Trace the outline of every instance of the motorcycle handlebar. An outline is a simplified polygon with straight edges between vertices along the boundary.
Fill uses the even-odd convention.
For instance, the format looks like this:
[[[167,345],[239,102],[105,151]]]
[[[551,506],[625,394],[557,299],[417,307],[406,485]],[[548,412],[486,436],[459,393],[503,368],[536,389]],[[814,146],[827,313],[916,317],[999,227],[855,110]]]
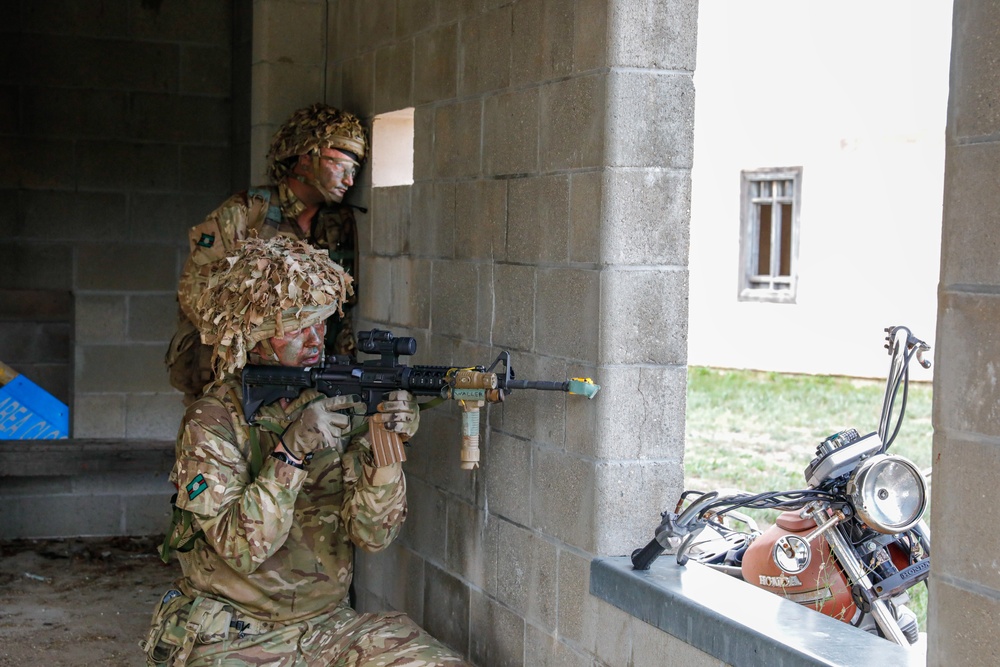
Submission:
[[[655,537],[645,547],[633,551],[631,558],[635,570],[648,570],[652,564],[666,550],[668,538],[686,536],[677,553],[677,560],[680,565],[684,565],[688,559],[684,554],[691,542],[694,535],[693,530],[689,527],[692,523],[696,524],[703,509],[718,496],[718,491],[713,491],[704,494],[694,501],[680,514],[664,513],[662,521],[656,532]]]

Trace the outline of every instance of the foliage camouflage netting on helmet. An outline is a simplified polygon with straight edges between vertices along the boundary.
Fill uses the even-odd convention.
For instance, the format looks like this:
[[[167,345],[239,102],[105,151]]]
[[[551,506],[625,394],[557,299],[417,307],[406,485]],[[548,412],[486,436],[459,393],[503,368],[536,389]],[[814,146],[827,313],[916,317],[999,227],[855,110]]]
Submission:
[[[342,315],[342,304],[353,291],[352,278],[343,268],[331,260],[327,251],[314,248],[306,243],[279,236],[266,240],[253,237],[239,243],[235,254],[226,258],[226,267],[210,276],[207,286],[197,299],[196,310],[200,317],[199,327],[204,342],[214,345],[213,364],[219,377],[226,373],[232,373],[246,364],[247,354],[259,341],[297,331],[324,320],[335,312]]]
[[[276,183],[290,174],[294,163],[290,159],[320,148],[329,148],[349,151],[357,155],[359,160],[364,160],[368,145],[367,134],[359,119],[353,114],[322,103],[317,103],[296,111],[274,135],[267,157],[269,178]]]

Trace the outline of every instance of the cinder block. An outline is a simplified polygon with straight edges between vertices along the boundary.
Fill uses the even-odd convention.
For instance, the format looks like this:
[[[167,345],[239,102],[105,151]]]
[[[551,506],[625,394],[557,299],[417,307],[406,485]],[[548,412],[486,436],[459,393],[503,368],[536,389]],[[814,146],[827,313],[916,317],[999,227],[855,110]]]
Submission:
[[[41,244],[0,241],[0,256],[4,257],[4,262],[0,263],[0,283],[8,289],[31,289],[68,290],[72,289],[72,250],[68,245],[56,244]]]
[[[127,240],[129,236],[127,216],[128,200],[125,193],[46,191],[26,190],[22,196],[24,214],[23,227],[19,236],[52,243],[61,241],[114,242]]]
[[[577,650],[558,640],[553,633],[547,632],[528,624],[526,628],[525,639],[525,665],[559,665],[559,667],[592,667],[597,664],[592,654],[586,654]]]
[[[405,257],[394,260],[392,273],[393,287],[392,292],[393,296],[391,322],[397,322],[407,327],[426,328],[430,327],[430,305],[432,296],[431,277],[431,262],[426,260],[415,260]]]
[[[131,244],[109,243],[104,245],[83,244],[77,245],[76,278],[75,282],[77,290],[147,291],[172,292],[176,290],[175,255],[168,246],[136,243]]]
[[[217,5],[203,3],[198,0],[180,0],[166,4],[140,4],[129,12],[129,33],[138,38],[145,38],[209,44],[228,47],[232,30],[232,10],[231,5],[224,3]],[[282,2],[281,6],[290,10],[298,3]],[[191,20],[194,15],[198,20]]]
[[[529,621],[551,631],[556,627],[557,583],[557,553],[554,545],[525,529],[501,519],[496,519],[499,523],[500,546],[498,562],[498,586],[497,597],[500,602]]]
[[[325,57],[325,19],[326,8],[323,3],[278,1],[274,2],[258,3],[254,8],[253,34],[254,58],[259,61],[292,63],[311,66],[322,65]]]
[[[55,476],[44,476],[46,477],[23,476],[9,476],[5,477],[0,493],[0,500],[5,501],[22,496],[32,497],[39,496],[46,496],[71,493],[72,489],[72,477],[63,475]]]
[[[995,595],[991,596],[987,591],[963,586],[963,582],[956,582],[933,579],[931,594],[934,601],[928,620],[928,631],[930,638],[927,653],[927,664],[934,665],[958,664],[967,665],[988,665],[996,655],[997,638],[994,620],[1000,606]]]
[[[16,290],[0,289],[0,321],[23,321],[28,320],[38,322],[71,322],[73,318],[73,295],[68,291],[38,290]]]
[[[643,270],[607,270],[602,273],[600,286],[602,322],[600,364],[628,364],[683,365],[687,362],[688,275],[686,270],[657,269]]]
[[[397,3],[393,0],[368,0],[364,5],[364,10],[360,15],[360,23],[359,27],[364,41],[363,48],[377,48],[390,43],[395,36]]]
[[[578,0],[575,4],[574,20],[573,71],[577,73],[605,67],[608,61],[607,53],[608,43],[608,18],[609,6],[613,0]]]
[[[537,448],[533,455],[531,472],[532,518],[531,525],[540,532],[582,549],[592,551],[595,530],[600,530],[594,510],[596,497],[603,491],[595,486],[597,482],[594,463],[571,454],[547,448]]]
[[[455,577],[431,563],[425,565],[425,591],[423,627],[433,636],[464,655],[468,652],[469,640],[469,619],[470,591],[468,587]]]
[[[423,183],[434,177],[435,166],[434,153],[434,130],[436,123],[436,107],[430,106],[417,106],[414,110],[414,176],[415,186]]]
[[[231,138],[231,111],[229,98],[218,98],[195,94],[189,95],[154,93],[135,93],[130,98],[131,106],[129,118],[132,139],[164,143],[197,144],[211,145],[222,148],[227,146]]]
[[[388,322],[391,314],[392,300],[392,261],[388,258],[363,256],[359,270],[360,275],[359,284],[363,287],[358,291],[360,313],[363,318],[379,322]]]
[[[234,189],[232,181],[232,154],[229,147],[194,146],[180,146],[180,166],[179,187],[187,193],[205,193],[218,197],[220,201]]]
[[[412,210],[409,244],[410,251],[415,257],[432,258],[451,258],[455,256],[456,216],[456,192],[455,185],[451,183],[432,182],[434,183],[416,183],[412,186]]]
[[[418,624],[423,624],[425,579],[425,560],[407,549],[400,547],[392,548],[390,552],[392,559],[385,571],[384,592],[386,600],[393,609],[404,611]]]
[[[680,464],[684,448],[686,389],[686,365],[658,366],[637,365],[633,366],[606,366],[601,369],[599,381],[603,388],[593,401],[568,400],[587,414],[579,420],[566,420],[573,430],[567,434],[567,448],[587,456],[610,460],[669,460]],[[624,423],[630,425],[629,437],[622,437],[620,425]]]
[[[433,151],[435,171],[434,175],[440,178],[479,176],[482,150],[481,137],[482,99],[475,98],[470,100],[448,104],[437,107],[434,118]]]
[[[574,8],[573,0],[528,0],[515,3],[513,9],[511,42],[515,47],[512,52],[511,69],[511,82],[514,86],[558,78],[570,74],[572,67]]]
[[[180,396],[175,392],[159,394],[133,394],[127,396],[126,407],[126,437],[136,439],[174,440],[177,436],[184,412],[184,406]]]
[[[24,228],[23,221],[23,214],[21,208],[19,191],[14,188],[0,189],[0,238],[13,239],[18,238]]]
[[[161,342],[166,346],[176,329],[177,319],[177,298],[172,292],[166,294],[134,295],[128,296],[128,340],[132,342]]]
[[[495,90],[507,88],[510,82],[512,8],[508,6],[470,18],[461,24],[460,54],[461,70],[459,89],[461,95],[474,95]]]
[[[55,34],[40,34],[23,35],[23,46],[32,52],[30,72],[32,85],[73,88],[79,86],[81,81],[87,81],[89,87],[96,90],[170,91],[177,90],[179,58],[179,47],[173,43],[80,37]]]
[[[486,175],[533,174],[538,172],[539,158],[539,89],[534,87],[488,97],[484,102],[483,125],[483,170]]]
[[[608,166],[635,167],[658,167],[676,169],[690,169],[693,160],[694,90],[692,78],[689,74],[626,70],[612,70],[608,77],[607,99],[611,101],[607,127],[605,162]]]
[[[507,255],[509,261],[528,264],[564,263],[568,255],[569,213],[569,181],[567,175],[552,175],[514,180],[509,183]]]
[[[599,600],[589,594],[590,566],[591,559],[562,548],[559,552],[558,631],[559,636],[578,645],[588,652],[595,652],[595,638],[597,634]],[[657,664],[653,662],[635,664]]]
[[[372,252],[381,255],[395,255],[408,252],[410,217],[410,206],[411,186],[406,186],[372,188],[372,205],[370,215],[372,235]]]
[[[20,364],[55,363],[64,363],[69,359],[70,339],[70,327],[69,323],[22,321],[0,322],[0,360],[5,360],[9,363],[16,362]]]
[[[183,45],[180,52],[179,94],[184,95],[203,95],[212,97],[229,98],[232,93],[232,72],[233,50],[217,46]]]
[[[934,391],[934,426],[939,430],[975,433],[988,437],[1000,437],[1000,387],[996,384],[994,365],[983,360],[993,359],[1000,343],[994,335],[996,317],[1000,316],[1000,299],[996,295],[977,293],[959,294],[945,291],[939,294],[938,327],[936,359],[948,361],[939,364],[935,370]]]
[[[69,382],[72,374],[68,361],[53,363],[34,363],[30,364],[14,363],[8,364],[20,373],[31,379],[36,384],[62,402],[68,405],[70,400]],[[5,358],[0,354],[0,359]]]
[[[125,430],[126,398],[124,394],[87,394],[78,390],[75,394],[71,411],[72,427],[72,434],[74,438],[125,438]]]
[[[603,191],[603,171],[591,171],[580,173],[575,173],[570,176],[570,215],[569,238],[569,258],[571,262],[588,263],[595,264],[600,261],[603,211],[604,204]],[[629,225],[631,221],[626,221],[622,224]],[[613,225],[610,229],[617,229],[617,225]]]
[[[397,3],[396,13],[395,34],[397,38],[406,38],[430,28],[437,24],[437,9],[440,3],[433,0],[410,0],[402,3]]]
[[[672,461],[642,462],[610,462],[597,464],[594,475],[593,530],[588,536],[592,542],[588,545],[580,545],[588,552],[599,555],[622,555],[646,544],[652,536],[652,531],[658,523],[660,513],[669,508],[673,508],[683,489],[683,471],[680,459]]]
[[[442,260],[433,263],[431,315],[436,333],[464,338],[472,338],[476,335],[477,327],[479,270],[476,264],[465,262]]]
[[[160,190],[176,189],[178,173],[179,146],[168,144],[140,144],[121,141],[79,141],[76,148],[78,169],[77,180],[80,187],[97,190],[118,190],[129,189]]]
[[[595,638],[595,652],[598,660],[605,664],[612,665],[622,665],[631,664],[632,640],[632,627],[631,623],[633,616],[609,604],[599,602],[597,610],[597,618]]]
[[[492,516],[502,517],[512,522],[522,525],[530,525],[531,517],[531,491],[532,445],[530,441],[520,439],[498,432],[491,432],[488,447],[483,448],[482,474],[485,481],[489,511]]]
[[[75,387],[79,394],[113,392],[133,393],[138,392],[170,393],[172,389],[168,383],[166,370],[163,364],[164,345],[78,345]]]
[[[60,137],[70,140],[85,138],[112,139],[123,138],[128,130],[127,117],[129,100],[125,92],[117,91],[65,88],[54,94],[52,88],[27,86],[20,93],[24,108],[21,118],[23,135],[50,138]]]
[[[479,665],[502,665],[508,667],[525,666],[524,654],[525,622],[523,618],[499,604],[493,599],[473,589],[471,593],[472,603],[470,637],[470,658],[473,663]]]
[[[0,186],[22,189],[75,189],[77,184],[77,167],[72,159],[66,159],[66,141],[62,139],[30,138],[26,137],[0,137],[0,155],[4,155],[7,159],[0,163]]]
[[[726,663],[671,635],[632,616],[629,620],[630,626],[633,665],[656,664],[668,655],[679,664],[692,667],[726,667]],[[603,606],[611,606],[602,602]]]
[[[608,48],[610,66],[694,71],[695,65],[698,4],[697,0],[611,0],[608,4],[609,17]]]
[[[534,442],[562,448],[565,436],[565,408],[567,397],[566,393],[555,391],[539,391],[526,389],[513,392],[497,412],[492,425],[505,433]],[[516,377],[521,379],[562,381],[566,379],[567,367],[566,360],[548,357],[540,357],[532,354],[516,352],[513,356],[512,364],[516,372]]]
[[[497,584],[498,524],[483,510],[469,503],[456,499],[448,499],[447,504],[447,569],[483,591],[488,595],[495,595]]]
[[[993,3],[963,3],[956,3],[951,53],[951,73],[948,128],[949,138],[979,137],[995,136],[1000,129],[1000,88],[997,84],[996,72],[997,44],[992,38],[1000,25],[1000,9]],[[949,152],[956,150],[954,143],[950,140]]]
[[[542,88],[540,139],[539,143],[540,167],[543,172],[594,167],[601,166],[604,157],[607,77],[603,71],[548,84]]]
[[[21,21],[18,29],[31,33],[71,34],[84,36],[124,38],[128,36],[129,0],[102,0],[99,11],[95,9],[90,11],[73,11],[73,2],[21,3],[10,3],[14,6],[4,11],[10,11],[15,17],[18,13],[16,5],[20,4]]]
[[[165,534],[170,526],[172,510],[170,499],[174,491],[173,486],[163,478],[162,483],[163,488],[161,492],[142,495],[130,495],[122,497],[124,517],[124,524],[121,535],[156,535]]]
[[[1000,240],[992,232],[1000,223],[1000,209],[993,205],[996,195],[996,185],[1000,180],[1000,142],[949,145],[946,155],[945,176],[945,193],[942,237],[941,282],[943,288],[955,284],[1000,284],[1000,264],[995,260],[1000,254]]]
[[[0,539],[6,540],[25,538],[77,537],[121,534],[122,513],[121,498],[117,495],[86,495],[64,494],[54,495],[24,496],[12,499],[6,504],[5,521],[0,523]]]
[[[366,6],[366,0],[343,0],[329,11],[328,32],[332,37],[330,46],[334,49],[333,53],[328,53],[328,59],[338,60],[351,58],[362,50],[362,37],[360,32],[361,16]]]
[[[968,509],[992,502],[996,476],[1000,470],[1000,446],[993,442],[986,442],[974,436],[938,430],[934,440],[934,469],[930,520],[934,526],[950,526],[948,539],[940,540],[934,544],[934,577],[960,580],[978,588],[1000,591],[1000,571],[989,565],[993,558],[993,550],[988,542],[979,539],[978,527],[967,522]]]
[[[493,261],[502,261],[506,258],[507,180],[476,180],[459,182],[455,186],[455,256],[459,259],[483,259]]]
[[[190,227],[198,224],[226,198],[229,193],[183,193],[133,193],[128,194],[131,204],[129,214],[129,225],[131,230],[131,238],[153,243],[170,243],[180,250],[188,249],[187,232]]]
[[[443,563],[446,559],[446,543],[441,534],[440,527],[446,526],[446,499],[440,490],[415,478],[407,478],[407,491],[408,513],[400,538],[402,546],[408,547],[421,557],[432,562]]]
[[[266,174],[266,169],[264,161],[265,153],[264,147],[268,146],[274,133],[293,111],[319,101],[325,74],[323,66],[280,61],[254,63],[252,71],[252,84],[254,92],[253,104],[251,108],[252,145],[257,147],[251,156],[255,159],[251,167],[251,174]]]
[[[368,118],[374,114],[374,91],[375,51],[363,53],[356,57],[342,62],[342,91],[343,107],[362,118]]]
[[[535,349],[540,353],[582,360],[597,360],[600,343],[599,337],[601,317],[601,275],[597,270],[579,269],[547,269],[538,271],[535,316]]]
[[[104,295],[83,293],[77,295],[75,302],[75,340],[77,344],[100,343],[119,343],[125,341],[126,297],[122,295]]]
[[[374,113],[381,113],[403,109],[413,105],[414,40],[406,40],[384,46],[376,51],[375,62]]]
[[[489,282],[493,290],[491,302],[493,310],[486,321],[490,326],[493,342],[500,347],[521,350],[534,350],[534,327],[536,292],[536,268],[531,266],[504,264],[492,264]]]
[[[612,264],[622,264],[687,266],[690,235],[691,178],[689,171],[671,172],[647,170],[640,171],[612,169],[604,172],[603,223],[601,237],[601,261]]]
[[[452,23],[420,34],[414,37],[413,74],[413,89],[412,104],[416,105],[450,99],[455,97],[458,86],[458,24]]]

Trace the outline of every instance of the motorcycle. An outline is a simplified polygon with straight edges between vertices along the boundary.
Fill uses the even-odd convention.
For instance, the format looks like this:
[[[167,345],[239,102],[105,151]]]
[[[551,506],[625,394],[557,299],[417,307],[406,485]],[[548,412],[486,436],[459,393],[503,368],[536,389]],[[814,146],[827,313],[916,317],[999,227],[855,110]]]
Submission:
[[[890,363],[877,432],[861,435],[853,428],[833,434],[821,442],[804,473],[807,487],[799,490],[766,492],[757,494],[684,491],[673,512],[663,512],[653,540],[630,555],[635,570],[647,570],[662,553],[675,552],[678,565],[683,566],[691,559],[904,646],[918,642],[918,620],[910,606],[909,589],[927,579],[930,571],[930,530],[922,518],[929,498],[929,487],[923,472],[907,458],[887,453],[900,429],[905,412],[911,359],[926,369],[931,363],[922,356],[931,348],[902,325],[885,329]],[[766,509],[781,511],[774,524],[761,533],[755,521],[741,510]],[[892,421],[897,397],[900,401],[898,416]]]

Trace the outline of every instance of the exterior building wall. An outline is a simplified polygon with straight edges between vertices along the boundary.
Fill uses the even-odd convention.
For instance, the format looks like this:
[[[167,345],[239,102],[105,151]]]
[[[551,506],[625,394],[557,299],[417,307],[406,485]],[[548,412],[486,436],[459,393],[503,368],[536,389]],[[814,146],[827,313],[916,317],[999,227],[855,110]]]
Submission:
[[[414,184],[372,189],[367,168],[348,199],[370,209],[361,218],[361,328],[373,325],[417,338],[419,350],[412,363],[488,365],[502,348],[511,351],[518,377],[545,379],[588,376],[605,387],[593,402],[558,394],[516,391],[502,407],[487,408],[482,467],[474,472],[459,470],[459,412],[454,405],[426,413],[406,466],[411,510],[401,539],[385,553],[359,556],[358,596],[363,609],[399,608],[479,664],[620,664],[621,652],[641,657],[664,641],[658,629],[625,620],[612,626],[600,622],[601,604],[588,593],[589,560],[594,554],[624,554],[645,540],[664,503],[680,491],[683,448],[687,301],[687,229],[692,151],[696,1],[559,0],[431,2],[255,2],[252,153],[260,156],[271,133],[293,108],[322,98],[371,120],[378,114],[414,107]]]
[[[230,80],[232,19],[230,3],[177,2],[157,3],[123,0],[77,3],[24,0],[6,3],[1,29],[4,67],[0,73],[0,239],[0,290],[4,290],[5,320],[0,335],[0,359],[39,381],[71,406],[72,438],[173,439],[182,411],[181,401],[168,384],[162,360],[175,323],[175,285],[186,246],[185,232],[230,191]],[[31,303],[41,291],[72,305],[55,332],[43,303],[35,313]],[[47,377],[45,362],[62,363],[62,371]]]
[[[893,0],[888,2],[804,3],[793,0],[727,1],[701,4],[699,22],[691,235],[691,307],[688,362],[695,365],[884,378],[888,362],[882,346],[883,327],[902,324],[934,346],[943,181],[945,112],[947,103],[951,5],[947,0]],[[739,301],[741,169],[802,167],[798,283],[795,304]],[[933,371],[922,371],[912,379],[930,381]]]
[[[1000,433],[997,416],[1000,395],[995,379],[1000,347],[996,324],[1000,315],[1000,248],[996,231],[1000,222],[1000,84],[996,65],[1000,57],[1000,5],[956,0],[946,146],[945,189],[936,357],[938,369],[934,388],[934,481],[931,522],[935,542],[930,587],[928,665],[991,665],[1000,660],[1000,637],[996,631],[996,619],[1000,606],[1000,570],[996,565],[995,540],[982,538],[981,509],[996,506],[992,491],[1000,474]]]

